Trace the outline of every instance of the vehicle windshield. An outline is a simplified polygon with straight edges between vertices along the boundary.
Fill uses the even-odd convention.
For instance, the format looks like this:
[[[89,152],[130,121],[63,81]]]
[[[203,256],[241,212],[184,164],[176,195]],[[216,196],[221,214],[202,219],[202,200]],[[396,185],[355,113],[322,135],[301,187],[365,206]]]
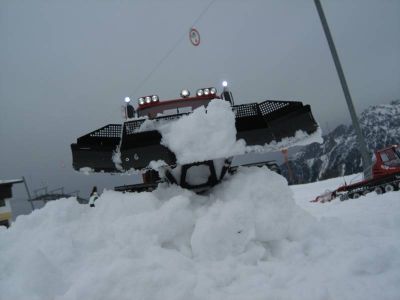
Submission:
[[[400,149],[398,148],[391,148],[393,149],[386,150],[381,153],[381,157],[384,164],[385,165],[389,166],[394,167],[400,166]]]

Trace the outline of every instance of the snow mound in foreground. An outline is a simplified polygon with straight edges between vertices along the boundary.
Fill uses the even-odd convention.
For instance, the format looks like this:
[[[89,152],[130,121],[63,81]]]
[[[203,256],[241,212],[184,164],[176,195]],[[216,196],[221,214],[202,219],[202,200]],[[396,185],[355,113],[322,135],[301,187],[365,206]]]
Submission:
[[[381,200],[392,205],[379,223],[369,216],[365,223],[376,224],[365,231],[355,223],[349,229],[338,219],[318,220],[297,206],[284,178],[262,167],[241,170],[206,196],[200,196],[176,187],[161,187],[152,193],[126,194],[110,191],[104,192],[96,203],[96,208],[80,205],[72,198],[48,203],[44,208],[29,215],[19,217],[9,230],[0,230],[0,290],[2,299],[209,299],[394,299],[399,295],[399,241],[392,234],[400,229],[400,220],[393,212],[400,208],[398,202],[383,195]],[[371,247],[375,240],[382,243]]]

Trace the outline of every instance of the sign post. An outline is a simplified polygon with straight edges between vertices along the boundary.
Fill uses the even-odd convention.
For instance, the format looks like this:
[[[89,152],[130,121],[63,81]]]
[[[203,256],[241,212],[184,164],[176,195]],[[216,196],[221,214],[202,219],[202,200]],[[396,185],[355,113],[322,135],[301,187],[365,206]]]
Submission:
[[[367,147],[360,127],[357,116],[350,93],[338,55],[331,35],[327,21],[324,14],[320,0],[314,0],[328,43],[335,65],[340,81],[351,117],[357,140],[359,150],[361,154],[362,158],[364,178],[371,178],[371,171],[372,161],[367,149]]]

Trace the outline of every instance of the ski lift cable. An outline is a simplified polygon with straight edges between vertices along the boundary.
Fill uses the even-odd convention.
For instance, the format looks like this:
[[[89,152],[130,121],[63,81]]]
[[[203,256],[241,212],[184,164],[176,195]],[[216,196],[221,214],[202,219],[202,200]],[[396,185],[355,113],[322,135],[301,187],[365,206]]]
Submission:
[[[187,31],[185,31],[179,38],[171,48],[158,62],[154,67],[148,74],[136,87],[133,93],[134,97],[135,96],[139,89],[143,87],[151,77],[158,69],[170,55],[174,52],[177,47],[187,35]],[[202,11],[192,24],[191,27],[192,28],[197,24],[206,13],[211,6],[216,0],[211,0],[209,3]]]

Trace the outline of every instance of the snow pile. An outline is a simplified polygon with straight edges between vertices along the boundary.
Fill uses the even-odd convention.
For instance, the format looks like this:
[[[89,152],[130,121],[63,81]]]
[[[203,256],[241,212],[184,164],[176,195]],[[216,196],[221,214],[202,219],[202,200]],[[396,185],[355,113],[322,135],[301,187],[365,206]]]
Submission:
[[[228,101],[214,100],[209,103],[206,110],[205,106],[194,109],[193,113],[183,117],[173,122],[166,123],[158,127],[162,135],[162,144],[168,147],[176,155],[178,163],[182,164],[219,158],[228,157],[245,153],[245,142],[242,140],[236,141],[235,116]]]
[[[176,187],[161,187],[152,193],[129,194],[107,191],[96,201],[96,208],[80,205],[72,198],[49,203],[43,208],[28,216],[20,216],[10,229],[0,231],[0,267],[3,271],[0,280],[0,289],[4,299],[103,299],[219,299],[232,288],[239,289],[243,282],[240,276],[251,276],[245,279],[246,284],[256,284],[257,277],[263,274],[257,263],[273,259],[274,244],[280,241],[300,240],[301,229],[313,219],[295,205],[291,193],[282,177],[265,169],[254,169],[241,171],[224,183],[208,196],[200,196]],[[248,292],[244,289],[233,294],[245,299]]]
[[[307,202],[321,192],[322,186],[309,185],[294,187],[298,203],[312,214],[305,211],[295,204],[292,192],[282,177],[265,169],[253,168],[241,170],[206,196],[200,196],[176,187],[160,187],[152,193],[129,194],[107,191],[97,200],[95,208],[77,204],[72,198],[48,203],[44,208],[29,215],[19,217],[9,230],[0,229],[0,299],[86,299],[322,299],[397,299],[400,294],[400,243],[398,237],[400,222],[398,214],[400,208],[399,191],[379,196],[372,194],[353,201],[324,204],[312,204]],[[317,213],[322,219],[310,216]]]

